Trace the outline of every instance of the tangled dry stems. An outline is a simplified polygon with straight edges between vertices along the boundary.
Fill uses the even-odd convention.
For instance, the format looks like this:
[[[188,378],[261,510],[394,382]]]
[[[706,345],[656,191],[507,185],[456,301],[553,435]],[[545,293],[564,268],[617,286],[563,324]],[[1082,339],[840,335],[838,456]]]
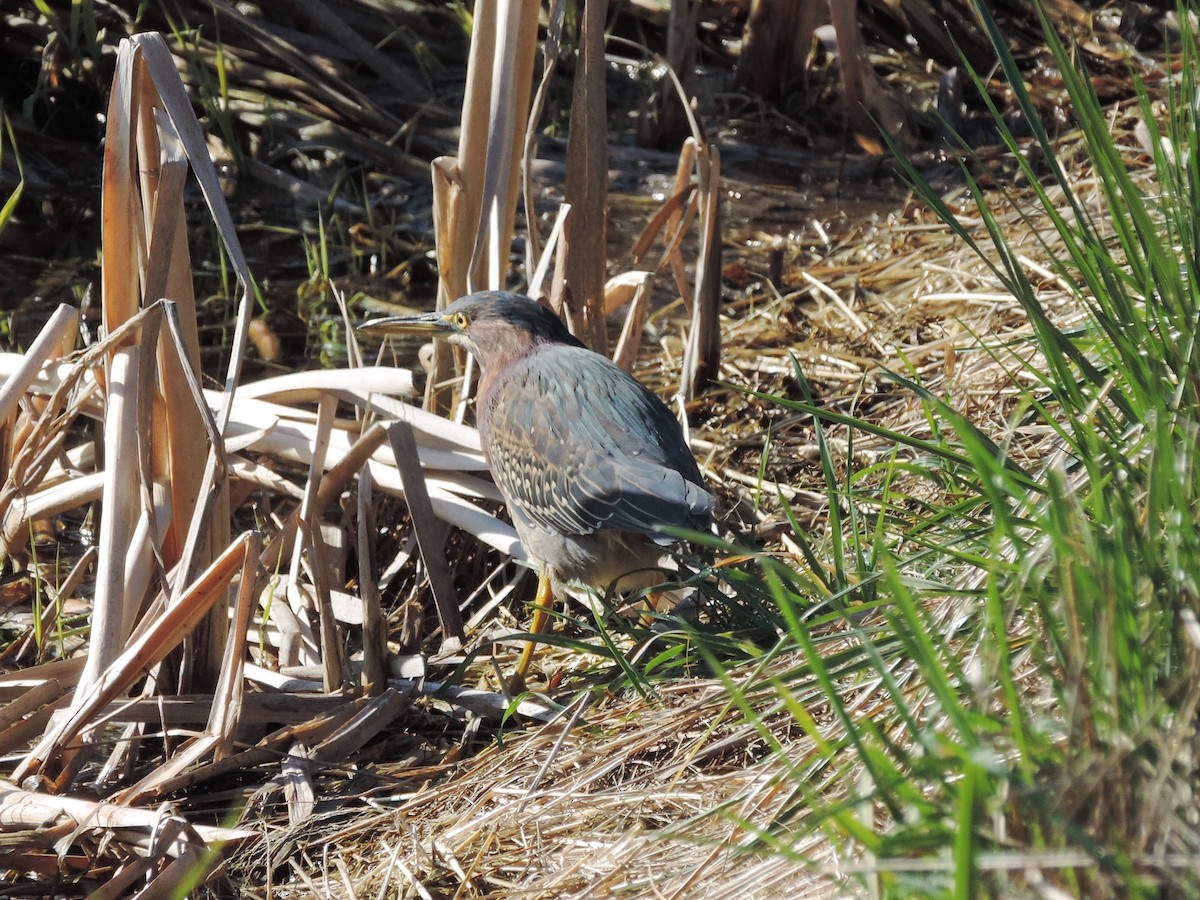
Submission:
[[[263,839],[231,853],[226,873],[246,896],[369,895],[474,896],[501,891],[549,898],[617,893],[646,896],[815,896],[830,892],[843,861],[814,835],[791,843],[796,790],[779,755],[770,752],[753,723],[730,711],[727,693],[715,679],[683,678],[659,687],[656,698],[599,695],[571,728],[566,721],[512,732],[474,755],[478,725],[462,698],[396,703],[391,720],[375,725],[403,733],[404,762],[389,760],[364,736],[326,773],[297,825],[289,822],[303,802],[276,803],[270,793],[248,807],[239,827],[257,830]],[[920,381],[1025,460],[1043,460],[1056,451],[1052,434],[1010,421],[1016,383],[1038,367],[1025,315],[985,265],[924,211],[910,205],[840,230],[814,224],[800,240],[783,242],[783,283],[749,289],[725,310],[722,386],[711,390],[692,405],[693,432],[706,474],[721,494],[731,534],[754,533],[768,548],[800,566],[807,564],[789,537],[777,502],[780,495],[797,506],[818,540],[825,523],[825,497],[812,423],[742,392],[747,389],[797,398],[793,357],[822,403],[909,435],[928,436],[929,422],[919,398],[886,379],[889,369]],[[1002,224],[1041,281],[1042,302],[1066,328],[1082,314],[1044,263],[1057,249],[1053,232],[1008,207]],[[883,439],[863,434],[851,435],[832,426],[826,432],[838,466],[851,470],[893,451]],[[760,710],[791,760],[807,759],[813,747],[763,694]],[[677,372],[678,350],[666,339],[662,359],[643,355],[642,377],[667,391]],[[299,492],[268,466],[251,462],[248,479],[284,506]],[[273,773],[289,748],[281,740],[264,755],[241,758],[254,783]],[[249,792],[233,787],[226,796],[182,790],[182,802],[209,816],[213,800],[235,807]],[[876,687],[847,680],[845,688],[855,707],[870,710]],[[955,634],[964,613],[946,602],[936,609],[943,635]],[[545,671],[578,666],[578,657],[559,652],[542,656]],[[754,830],[770,829],[789,852],[767,852]],[[487,570],[497,561],[478,549],[463,567]],[[817,706],[809,712],[834,737],[841,726]],[[478,663],[468,678],[486,685],[495,672]],[[270,663],[269,642],[257,634],[252,649]],[[343,740],[354,722],[344,717],[332,732]],[[660,313],[661,332],[669,333],[670,309]],[[416,596],[421,586],[411,574],[405,590]],[[106,845],[87,846],[83,855],[107,853]],[[747,255],[752,267],[766,271],[766,260]],[[255,515],[244,506],[231,510],[235,518]],[[906,684],[904,663],[896,663],[896,678]],[[298,727],[313,718],[297,712]]]

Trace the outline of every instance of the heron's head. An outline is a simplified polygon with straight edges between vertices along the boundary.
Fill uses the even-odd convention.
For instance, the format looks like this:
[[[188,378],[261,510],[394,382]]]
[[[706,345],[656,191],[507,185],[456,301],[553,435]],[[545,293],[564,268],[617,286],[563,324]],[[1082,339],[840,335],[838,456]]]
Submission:
[[[582,346],[552,311],[538,302],[524,295],[499,291],[485,291],[463,297],[440,311],[414,316],[398,316],[369,321],[359,326],[361,330],[384,333],[423,334],[461,346],[473,353],[483,369],[521,357],[543,343],[558,343]]]

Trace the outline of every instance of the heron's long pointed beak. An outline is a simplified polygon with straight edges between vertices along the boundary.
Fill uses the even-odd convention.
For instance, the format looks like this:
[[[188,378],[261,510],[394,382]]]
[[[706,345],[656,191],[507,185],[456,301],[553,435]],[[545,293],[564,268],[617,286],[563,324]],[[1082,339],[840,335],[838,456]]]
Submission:
[[[413,334],[435,336],[446,336],[458,330],[441,312],[431,312],[413,316],[392,316],[363,322],[356,327],[358,331],[382,334]]]

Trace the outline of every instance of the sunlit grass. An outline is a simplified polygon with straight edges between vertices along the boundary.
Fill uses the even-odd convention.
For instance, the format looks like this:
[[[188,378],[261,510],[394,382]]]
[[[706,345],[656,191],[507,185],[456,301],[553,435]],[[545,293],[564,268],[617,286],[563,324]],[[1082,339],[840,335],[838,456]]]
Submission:
[[[787,671],[763,667],[745,679],[709,653],[738,713],[757,724],[794,784],[795,801],[754,840],[760,850],[789,854],[814,828],[823,831],[841,858],[840,880],[896,896],[995,895],[1043,883],[1077,896],[1156,896],[1164,884],[1184,893],[1197,890],[1195,856],[1200,840],[1189,809],[1200,771],[1191,740],[1200,706],[1200,573],[1197,316],[1200,310],[1200,151],[1194,138],[1200,111],[1197,38],[1180,11],[1181,33],[1165,103],[1156,103],[1138,82],[1153,176],[1136,178],[1084,71],[1048,26],[1045,33],[1084,139],[1095,184],[1085,189],[1067,172],[994,22],[983,18],[1045,166],[1040,172],[994,106],[995,120],[1029,190],[997,199],[974,180],[982,165],[964,145],[963,174],[991,244],[975,247],[1029,316],[1037,354],[1021,357],[990,348],[1023,388],[1009,401],[1010,424],[1051,435],[1036,466],[1018,462],[1010,438],[997,442],[946,401],[896,375],[923,403],[933,437],[916,439],[807,402],[773,398],[779,404],[813,417],[829,503],[828,540],[817,549],[793,517],[793,538],[810,560],[803,576],[769,559],[749,575],[772,592],[786,649],[802,661]],[[1086,317],[1066,330],[1042,304],[1035,277],[992,208],[999,201],[1024,206],[1026,223],[1050,223],[1067,252],[1047,253],[1054,274]],[[824,429],[847,426],[904,448],[863,471],[839,475]],[[776,738],[762,711],[762,691],[772,692],[809,740],[805,757]],[[906,167],[915,192],[969,243],[974,233],[914,168]]]

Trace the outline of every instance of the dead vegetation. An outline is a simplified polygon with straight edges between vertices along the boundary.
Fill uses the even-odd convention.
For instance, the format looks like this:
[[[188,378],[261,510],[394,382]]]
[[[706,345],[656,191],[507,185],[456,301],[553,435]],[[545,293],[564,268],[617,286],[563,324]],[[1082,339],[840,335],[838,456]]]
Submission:
[[[62,308],[24,355],[4,354],[0,408],[7,477],[0,498],[5,556],[30,571],[0,675],[3,863],[30,891],[53,882],[82,895],[121,896],[143,886],[177,893],[205,879],[213,895],[286,896],[823,896],[864,859],[838,859],[816,831],[798,840],[801,797],[784,759],[801,766],[814,749],[771,693],[752,693],[761,722],[731,704],[726,683],[694,666],[647,689],[604,689],[622,669],[603,645],[543,654],[548,692],[514,700],[499,687],[519,641],[523,574],[472,429],[421,411],[407,370],[363,365],[350,337],[352,368],[241,384],[253,306],[252,283],[204,141],[165,46],[149,36],[122,48],[106,144],[103,340],[76,352],[76,313]],[[836,227],[813,214],[798,238],[778,241],[778,282],[765,278],[768,254],[746,255],[750,287],[721,308],[719,382],[686,402],[696,452],[725,509],[726,532],[803,570],[811,561],[789,536],[784,500],[819,541],[828,503],[812,424],[752,393],[796,396],[795,362],[825,405],[918,438],[931,426],[918,397],[888,380],[889,370],[916,379],[1028,459],[1052,453],[1052,436],[1010,420],[1014,375],[1031,353],[1027,317],[989,270],[924,210],[907,203]],[[697,134],[641,250],[693,305],[650,308],[648,278],[610,281],[611,307],[632,301],[621,355],[633,365],[638,334],[658,334],[658,348],[642,345],[638,373],[668,393],[689,359],[714,359],[700,311],[721,269],[681,262],[681,235],[696,224],[713,245],[719,159]],[[238,280],[240,299],[221,391],[203,386],[182,185],[191,165]],[[59,566],[36,536],[39,522],[100,502],[103,509],[96,551]],[[367,97],[322,95],[314,81],[289,86],[346,118],[344,135],[390,124]],[[1057,248],[1030,235],[1024,260],[1065,328],[1079,314],[1044,261]],[[863,467],[896,449],[887,441],[832,426],[825,435],[841,468]],[[440,263],[465,283],[509,242],[468,229],[468,250]],[[796,662],[754,653],[728,676],[752,686]],[[90,590],[91,627],[84,655],[69,609]],[[856,708],[884,702],[877,685],[846,683]],[[816,703],[808,712],[833,741],[843,726]],[[465,188],[447,162],[433,196]],[[456,218],[479,221],[481,203],[434,226],[448,240]],[[947,602],[936,613],[949,634],[962,612]],[[1012,211],[1003,226],[1016,235],[1037,226]],[[836,773],[813,771],[822,791],[837,795]],[[414,163],[391,143],[385,153],[400,172]],[[261,97],[225,106],[250,120]],[[617,655],[645,651],[636,640],[618,638]]]

